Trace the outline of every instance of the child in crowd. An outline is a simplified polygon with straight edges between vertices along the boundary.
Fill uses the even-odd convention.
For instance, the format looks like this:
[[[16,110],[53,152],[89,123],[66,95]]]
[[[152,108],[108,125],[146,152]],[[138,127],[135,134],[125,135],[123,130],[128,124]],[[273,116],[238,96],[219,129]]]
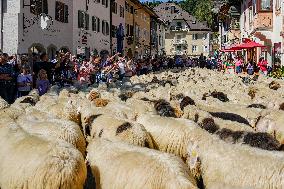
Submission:
[[[50,86],[50,85],[46,71],[43,69],[41,69],[38,74],[38,78],[36,84],[36,88],[38,89],[40,97],[41,96],[43,95],[49,90]]]
[[[249,75],[253,75],[254,73],[254,65],[250,62],[249,61],[247,68],[247,72]]]
[[[18,76],[17,79],[18,93],[18,97],[20,97],[28,95],[29,93],[32,89],[32,84],[33,86],[32,82],[33,80],[28,67],[23,67],[21,68],[21,72]]]

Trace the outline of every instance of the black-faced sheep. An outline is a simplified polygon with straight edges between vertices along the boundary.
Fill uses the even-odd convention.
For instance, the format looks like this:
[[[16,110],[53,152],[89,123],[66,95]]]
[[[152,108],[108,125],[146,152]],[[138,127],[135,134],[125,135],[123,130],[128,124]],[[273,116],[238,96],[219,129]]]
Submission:
[[[101,139],[96,139],[89,144],[88,149],[88,154],[87,158],[96,179],[96,188],[99,189],[119,188],[128,189],[175,189],[197,189],[196,183],[188,171],[186,165],[176,156],[145,148],[138,147],[119,142],[113,142]]]
[[[284,187],[284,161],[283,163],[284,155],[282,152],[274,151],[268,151],[251,147],[246,145],[232,144],[227,143],[219,139],[218,136],[213,135],[205,131],[191,121],[180,119],[166,118],[150,115],[145,115],[138,118],[138,122],[144,125],[145,127],[151,135],[155,144],[159,147],[159,150],[183,156],[187,153],[186,159],[191,170],[198,164],[194,163],[199,158],[201,162],[202,178],[206,188],[210,188],[217,183],[223,183],[227,186],[232,186],[232,188],[275,188],[280,189]]]
[[[281,88],[281,86],[278,82],[274,81],[273,81],[269,84],[269,88],[273,90],[279,90],[277,89]]]
[[[100,116],[99,116],[92,122],[91,127],[91,138],[101,138],[109,140],[114,142],[119,141],[127,142],[127,143],[139,146],[145,147],[154,148],[152,140],[150,136],[143,126],[137,123],[130,122],[126,120],[119,119],[111,117],[107,115],[102,115]]]
[[[4,109],[8,107],[9,107],[9,105],[4,99],[0,97],[0,110]]]
[[[180,109],[183,110],[184,110],[185,107],[189,105],[195,105],[195,104],[194,100],[187,96],[183,98],[180,104]]]
[[[248,108],[255,108],[262,109],[266,109],[267,107],[261,104],[252,104],[247,107]]]

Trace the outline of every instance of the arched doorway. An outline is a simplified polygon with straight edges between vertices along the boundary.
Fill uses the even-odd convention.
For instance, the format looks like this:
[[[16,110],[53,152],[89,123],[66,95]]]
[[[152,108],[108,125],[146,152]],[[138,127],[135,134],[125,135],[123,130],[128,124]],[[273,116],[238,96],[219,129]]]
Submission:
[[[48,46],[47,49],[47,53],[50,60],[53,60],[54,59],[56,55],[57,47],[54,45],[52,44]]]
[[[33,44],[29,47],[28,52],[30,54],[37,54],[46,53],[46,50],[43,45],[38,43],[35,43]]]

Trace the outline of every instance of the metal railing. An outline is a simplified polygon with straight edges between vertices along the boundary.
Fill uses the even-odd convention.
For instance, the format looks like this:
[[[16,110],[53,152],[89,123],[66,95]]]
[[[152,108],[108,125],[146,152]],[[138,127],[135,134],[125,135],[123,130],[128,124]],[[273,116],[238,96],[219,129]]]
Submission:
[[[173,42],[174,45],[187,45],[187,41],[184,39],[174,39]]]

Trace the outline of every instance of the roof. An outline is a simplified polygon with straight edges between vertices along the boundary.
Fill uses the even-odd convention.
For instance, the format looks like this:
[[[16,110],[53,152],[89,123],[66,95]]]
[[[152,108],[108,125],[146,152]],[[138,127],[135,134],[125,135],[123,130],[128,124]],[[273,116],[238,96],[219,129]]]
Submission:
[[[161,4],[155,7],[154,10],[156,13],[160,18],[162,20],[165,22],[169,22],[170,23],[174,20],[185,20],[185,21],[188,25],[191,31],[192,30],[206,30],[206,31],[210,30],[210,29],[205,22],[201,22],[197,20],[194,16],[190,15],[189,13],[185,11],[179,6],[174,3],[161,3]],[[173,14],[172,13],[171,7],[175,6],[175,10]]]
[[[151,16],[155,17],[159,17],[158,16],[156,13],[156,12],[146,5],[142,4],[139,0],[131,0],[131,2],[135,3],[137,5],[145,11]]]

